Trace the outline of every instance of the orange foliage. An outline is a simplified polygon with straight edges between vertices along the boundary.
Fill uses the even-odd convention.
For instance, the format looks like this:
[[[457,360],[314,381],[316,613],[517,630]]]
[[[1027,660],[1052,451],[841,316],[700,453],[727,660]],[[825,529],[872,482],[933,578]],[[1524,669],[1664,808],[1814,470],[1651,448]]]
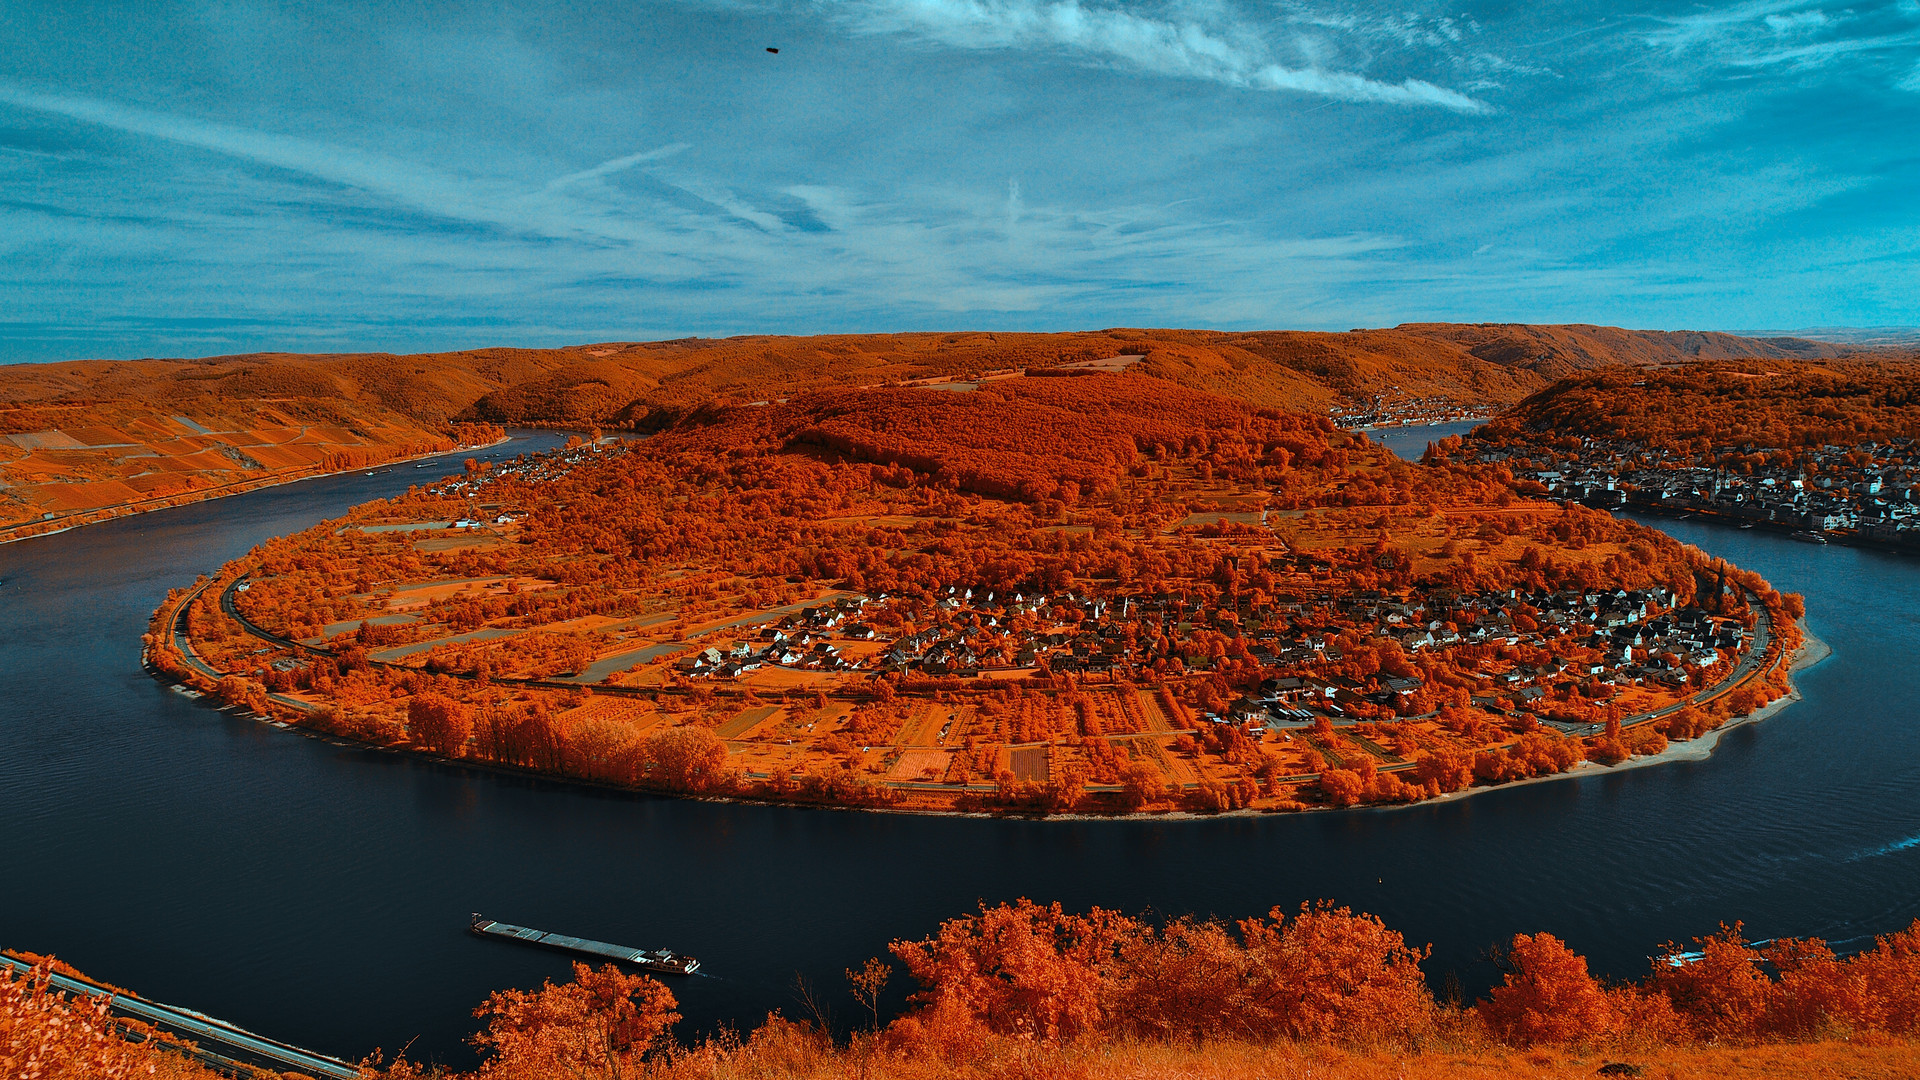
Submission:
[[[596,970],[575,962],[573,982],[557,985],[547,980],[539,991],[496,991],[473,1015],[487,1021],[487,1028],[473,1040],[490,1057],[480,1075],[501,1080],[524,1080],[561,1076],[617,1076],[641,1074],[644,1058],[660,1044],[679,1017],[674,996],[663,984],[649,977],[624,973],[610,963]]]
[[[1756,950],[1731,926],[1683,951],[1671,945],[1644,982],[1606,988],[1590,975],[1586,961],[1548,933],[1514,937],[1505,982],[1471,1008],[1434,1002],[1419,969],[1427,955],[1373,918],[1325,903],[1228,924],[1184,916],[1159,925],[1096,908],[1083,916],[1022,900],[943,923],[933,937],[891,946],[921,986],[909,1009],[884,1028],[839,1041],[828,1030],[774,1016],[743,1037],[727,1033],[687,1047],[670,1038],[678,1013],[673,993],[651,978],[575,963],[572,982],[497,992],[474,1012],[487,1026],[474,1040],[484,1059],[473,1080],[544,1080],[555,1076],[681,1080],[752,1076],[933,1080],[937,1077],[1119,1078],[1145,1075],[1350,1077],[1356,1080],[1475,1074],[1593,1075],[1596,1061],[1629,1059],[1676,1077],[1910,1076],[1920,1009],[1920,921],[1853,957],[1837,958],[1819,941],[1786,939]],[[212,1075],[159,1040],[132,1042],[115,1029],[99,1001],[72,1001],[46,990],[44,962],[32,977],[0,973],[0,1074],[37,1078],[158,1076],[197,1080]],[[854,995],[877,1022],[889,965],[873,960],[848,973]],[[403,1060],[381,1068],[376,1057],[362,1067],[371,1080],[418,1080],[426,1071]]]
[[[1376,1038],[1405,1035],[1431,1025],[1433,1003],[1418,968],[1428,951],[1412,949],[1376,919],[1327,904],[1304,907],[1290,920],[1282,910],[1238,923],[1238,937],[1218,923],[1179,919],[1162,929],[1097,908],[1082,917],[1022,900],[946,922],[932,940],[893,943],[892,950],[923,988],[915,997],[923,1010],[895,1023],[897,1038],[931,1037],[950,1052],[965,1052],[969,1030],[1053,1042],[1123,1034],[1139,1037]]]
[[[1619,1019],[1598,982],[1589,974],[1585,959],[1571,952],[1558,938],[1545,933],[1515,936],[1509,952],[1510,969],[1505,980],[1477,1010],[1497,1037],[1520,1046],[1543,1042],[1560,1043],[1599,1039],[1613,1032]]]
[[[799,394],[784,402],[698,409],[650,439],[519,460],[356,509],[347,519],[261,545],[186,609],[193,650],[228,672],[239,699],[263,686],[295,720],[352,738],[654,790],[854,805],[1037,812],[1221,811],[1401,803],[1647,751],[1659,733],[1630,728],[1591,748],[1541,722],[1603,723],[1628,717],[1589,676],[1625,674],[1599,637],[1600,597],[1635,588],[1640,621],[1735,584],[1777,609],[1787,603],[1756,577],[1713,562],[1655,531],[1581,507],[1516,500],[1499,470],[1481,465],[1412,466],[1322,418],[1252,408],[1136,373],[996,379],[964,392],[895,387]],[[1770,670],[1715,708],[1745,711],[1785,691]],[[193,680],[159,620],[147,639],[155,666]],[[1640,694],[1648,710],[1713,684],[1700,673]],[[258,632],[226,616],[218,598],[241,571],[249,588],[225,594]],[[319,645],[260,655],[260,632]],[[1486,690],[1531,683],[1529,704],[1489,699]],[[1340,720],[1296,739],[1285,716]],[[409,529],[479,515],[472,530]],[[589,681],[606,702],[582,706]]]
[[[139,1035],[139,1042],[129,1038],[120,1025],[130,1024],[110,1016],[107,996],[72,996],[52,989],[47,981],[55,966],[52,961],[41,961],[29,973],[17,973],[11,967],[0,968],[0,1076],[25,1080],[132,1080],[137,1077],[155,1080],[211,1080],[219,1075],[180,1053],[178,1044],[164,1044],[143,1026],[132,1025],[127,1032]]]
[[[408,727],[414,739],[429,750],[446,757],[457,757],[463,754],[473,729],[471,710],[465,705],[434,692],[426,692],[414,696],[408,703]]]

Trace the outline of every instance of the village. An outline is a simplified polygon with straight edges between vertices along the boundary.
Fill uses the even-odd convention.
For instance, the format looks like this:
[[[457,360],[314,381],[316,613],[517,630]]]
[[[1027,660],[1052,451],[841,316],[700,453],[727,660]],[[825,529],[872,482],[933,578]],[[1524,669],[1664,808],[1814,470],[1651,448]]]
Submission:
[[[1723,515],[1745,523],[1799,531],[1802,539],[1883,543],[1907,546],[1920,544],[1920,455],[1911,439],[1851,446],[1826,445],[1789,454],[1747,446],[1718,448],[1707,454],[1679,454],[1626,441],[1587,438],[1573,452],[1549,446],[1484,448],[1478,459],[1508,466],[1516,477],[1539,482],[1552,497],[1604,509],[1632,507]]]
[[[667,613],[614,622],[501,626],[450,634],[459,605],[498,582],[392,583],[357,596],[359,612],[288,652],[251,647],[245,634],[205,655],[269,665],[265,681],[294,709],[341,708],[367,678],[420,692],[420,676],[465,678],[511,694],[498,708],[551,702],[556,724],[579,740],[610,723],[643,735],[691,724],[710,730],[745,783],[788,797],[818,785],[830,801],[886,799],[939,807],[970,798],[1063,806],[1094,797],[1215,809],[1322,798],[1316,783],[1330,770],[1379,769],[1383,778],[1435,758],[1487,765],[1486,780],[1512,779],[1505,757],[1562,755],[1553,772],[1584,755],[1583,744],[1659,719],[1740,681],[1767,647],[1766,614],[1736,587],[1679,607],[1668,588],[1537,591],[1233,595],[1202,602],[1173,591],[1094,595],[1086,588],[1047,594],[951,584],[899,594],[838,591],[665,634]],[[338,721],[359,738],[393,728],[371,689]],[[196,620],[224,608],[255,638],[262,635],[244,613],[251,582],[237,579]],[[572,641],[567,658],[518,674],[512,658],[541,655],[543,638]],[[364,652],[404,629],[413,644]]]
[[[1381,392],[1370,395],[1366,401],[1332,407],[1327,413],[1340,427],[1351,430],[1362,430],[1426,424],[1454,423],[1485,418],[1489,408],[1482,404],[1464,404],[1449,397],[1407,394],[1399,386],[1388,386]]]
[[[1430,716],[1449,701],[1498,714],[1532,714],[1566,734],[1589,734],[1597,725],[1585,715],[1633,688],[1672,695],[1705,685],[1733,664],[1750,638],[1752,617],[1715,616],[1695,607],[1675,609],[1667,589],[1392,598],[1376,595],[1256,603],[1244,599],[1211,611],[1168,594],[1093,598],[1070,593],[1052,597],[948,586],[932,605],[908,597],[845,597],[784,616],[754,636],[690,652],[670,665],[682,677],[754,684],[756,675],[775,670],[821,673],[820,686],[846,687],[885,674],[968,680],[1066,675],[1086,682],[1141,681],[1172,659],[1181,674],[1202,673],[1237,660],[1258,667],[1260,684],[1216,711],[1196,710],[1198,720],[1275,731],[1314,725],[1321,716],[1338,722]],[[1341,642],[1390,642],[1409,660],[1399,673],[1347,664]],[[1421,672],[1440,668],[1455,679],[1432,687]],[[896,637],[875,628],[882,623],[920,627]],[[1577,696],[1585,709],[1566,707]]]

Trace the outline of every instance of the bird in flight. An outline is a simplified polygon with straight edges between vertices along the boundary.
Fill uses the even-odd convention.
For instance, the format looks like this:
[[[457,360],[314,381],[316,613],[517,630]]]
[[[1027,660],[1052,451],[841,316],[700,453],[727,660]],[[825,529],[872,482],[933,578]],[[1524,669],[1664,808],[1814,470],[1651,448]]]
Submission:
[[[767,47],[765,51],[770,54],[777,54],[779,51],[779,49],[775,47]]]

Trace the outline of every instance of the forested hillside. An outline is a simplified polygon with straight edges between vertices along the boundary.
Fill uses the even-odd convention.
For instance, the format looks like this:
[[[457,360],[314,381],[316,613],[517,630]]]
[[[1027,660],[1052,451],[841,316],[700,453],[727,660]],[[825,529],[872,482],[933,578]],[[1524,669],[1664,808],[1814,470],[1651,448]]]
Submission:
[[[1889,360],[1876,363],[1711,362],[1674,370],[1597,371],[1570,378],[1525,399],[1475,432],[1475,441],[1492,445],[1587,438],[1629,441],[1658,451],[1703,451],[1716,447],[1750,447],[1763,450],[1790,450],[1827,445],[1849,447],[1862,443],[1920,437],[1920,363]]]
[[[957,389],[1030,371],[1126,368],[1251,405],[1333,415],[1348,425],[1464,415],[1512,403],[1567,373],[1618,364],[1667,364],[1716,357],[1825,357],[1845,350],[1817,342],[1584,327],[1435,324],[1342,333],[1119,330],[1055,334],[981,332],[738,338],[597,344],[555,349],[489,349],[408,356],[259,354],[191,360],[92,361],[0,367],[0,537],[16,537],[329,470],[381,462],[489,438],[489,429],[454,424],[523,424],[655,430],[709,404],[775,400],[800,392],[904,384],[935,384]]]

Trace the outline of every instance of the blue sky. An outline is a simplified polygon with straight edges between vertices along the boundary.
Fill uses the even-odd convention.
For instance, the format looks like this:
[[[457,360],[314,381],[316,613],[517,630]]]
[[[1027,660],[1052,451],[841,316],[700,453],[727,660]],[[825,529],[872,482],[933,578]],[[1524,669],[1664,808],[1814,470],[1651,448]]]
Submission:
[[[1583,322],[1737,330],[1920,324],[1920,0],[1857,3],[1407,4],[1001,0],[494,4],[11,3],[0,12],[0,360],[191,355],[257,350],[430,349],[744,333],[1161,326],[1340,329],[1417,320]]]

